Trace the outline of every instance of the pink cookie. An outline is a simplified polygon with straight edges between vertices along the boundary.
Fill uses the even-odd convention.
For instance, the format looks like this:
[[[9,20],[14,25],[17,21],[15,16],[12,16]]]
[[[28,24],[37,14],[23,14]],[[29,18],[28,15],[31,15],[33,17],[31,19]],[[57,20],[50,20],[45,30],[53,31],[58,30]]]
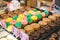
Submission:
[[[36,12],[33,12],[32,15],[36,15]]]
[[[9,23],[11,24],[15,24],[16,22],[16,20],[14,20]]]
[[[22,14],[27,15],[27,11],[26,11]]]
[[[25,20],[27,20],[27,17],[25,16],[22,18]]]
[[[28,24],[28,21],[24,19],[23,21],[22,19],[22,24],[24,25]]]
[[[14,36],[19,37],[19,29],[15,27],[13,27],[12,30],[13,35],[16,35]]]
[[[45,17],[46,16],[44,12],[41,13],[42,17]]]

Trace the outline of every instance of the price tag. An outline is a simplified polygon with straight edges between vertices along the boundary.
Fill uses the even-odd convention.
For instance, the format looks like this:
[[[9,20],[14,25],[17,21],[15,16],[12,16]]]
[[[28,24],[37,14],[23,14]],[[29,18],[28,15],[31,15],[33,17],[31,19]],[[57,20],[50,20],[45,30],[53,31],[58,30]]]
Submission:
[[[20,31],[20,36],[21,40],[29,40],[29,36],[25,33],[22,31]]]

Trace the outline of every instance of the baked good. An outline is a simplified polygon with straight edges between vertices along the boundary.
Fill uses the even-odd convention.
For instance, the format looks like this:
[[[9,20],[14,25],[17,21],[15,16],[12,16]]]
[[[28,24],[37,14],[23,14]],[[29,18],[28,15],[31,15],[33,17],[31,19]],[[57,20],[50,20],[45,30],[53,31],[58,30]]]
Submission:
[[[49,19],[53,21],[56,20],[56,17],[51,15],[47,17],[49,18]]]
[[[45,33],[46,30],[44,28],[40,28],[40,32],[41,34]]]
[[[47,25],[47,22],[43,21],[39,21],[38,24],[42,26],[43,25]]]
[[[60,14],[53,14],[53,16],[58,17],[60,17]]]
[[[36,30],[38,30],[40,27],[40,25],[36,23],[32,23],[31,26]]]
[[[55,28],[56,26],[56,24],[52,22],[48,24],[51,28]]]
[[[28,25],[25,27],[24,28],[29,35],[30,33],[34,32],[34,28],[32,26]]]
[[[48,23],[52,21],[48,18],[43,18],[43,22],[44,21]]]
[[[46,26],[42,27],[47,31],[51,30],[51,29],[47,24]]]

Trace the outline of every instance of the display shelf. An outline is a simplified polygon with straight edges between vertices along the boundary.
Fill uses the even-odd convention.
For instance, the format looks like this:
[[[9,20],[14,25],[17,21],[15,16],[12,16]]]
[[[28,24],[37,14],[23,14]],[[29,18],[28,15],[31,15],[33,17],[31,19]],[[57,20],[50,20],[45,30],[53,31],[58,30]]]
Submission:
[[[58,31],[60,28],[60,26],[59,26],[55,28],[54,29],[49,31],[49,33],[48,33],[38,40],[43,40],[50,36],[50,35],[56,31]]]

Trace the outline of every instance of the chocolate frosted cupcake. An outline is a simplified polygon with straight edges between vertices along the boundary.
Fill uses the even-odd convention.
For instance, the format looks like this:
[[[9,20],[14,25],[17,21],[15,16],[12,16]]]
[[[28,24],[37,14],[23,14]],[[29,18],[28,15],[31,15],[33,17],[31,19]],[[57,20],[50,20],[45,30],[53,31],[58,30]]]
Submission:
[[[34,28],[32,26],[28,25],[25,27],[23,28],[25,29],[27,34],[32,34],[30,33],[34,32]]]
[[[40,27],[40,25],[36,23],[32,23],[31,26],[36,30],[38,30]]]

